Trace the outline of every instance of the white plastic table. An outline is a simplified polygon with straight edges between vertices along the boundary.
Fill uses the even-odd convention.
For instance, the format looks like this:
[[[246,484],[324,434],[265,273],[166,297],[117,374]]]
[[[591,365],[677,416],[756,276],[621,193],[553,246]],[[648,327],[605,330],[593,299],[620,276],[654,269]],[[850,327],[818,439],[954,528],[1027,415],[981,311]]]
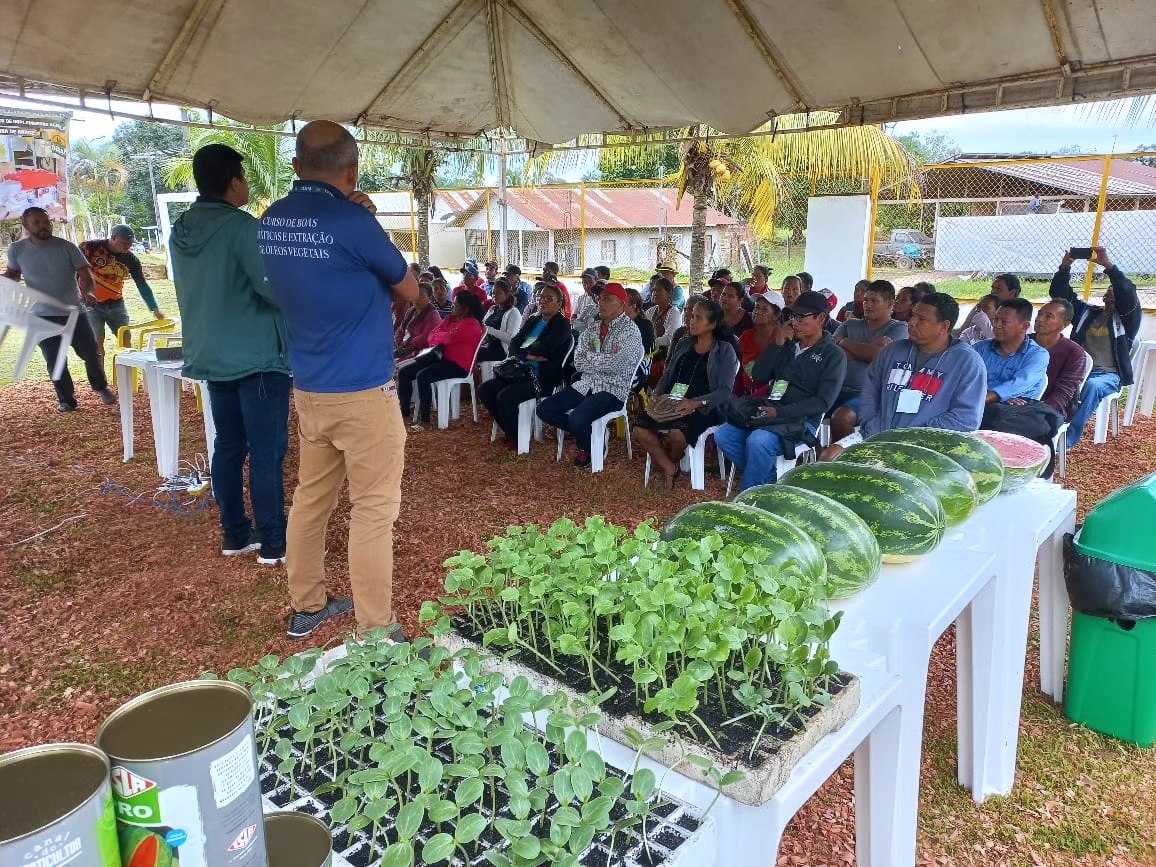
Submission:
[[[1134,382],[1129,391],[1123,422],[1125,426],[1133,424],[1138,405],[1142,414],[1151,416],[1156,405],[1156,341],[1148,340],[1140,343],[1132,360]],[[1143,401],[1141,405],[1140,398],[1143,391]]]
[[[993,671],[995,665],[997,618],[997,557],[990,552],[975,550],[948,550],[942,543],[936,550],[907,564],[886,564],[878,581],[848,601],[832,603],[832,609],[843,610],[843,620],[831,643],[831,654],[837,662],[867,653],[882,655],[888,672],[899,677],[901,712],[898,727],[898,771],[894,782],[895,800],[889,819],[893,850],[889,864],[902,867],[915,864],[921,754],[930,655],[937,641],[953,622],[957,627],[956,655],[958,719],[958,761],[961,779],[977,774],[989,747],[976,736],[984,734],[990,705],[995,698]]]
[[[159,426],[160,420],[157,412],[156,401],[159,384],[156,370],[157,364],[155,351],[129,351],[116,354],[114,361],[117,368],[117,379],[123,450],[123,461],[127,462],[134,457],[134,434],[133,379],[132,370],[141,369],[149,399],[154,441],[157,451],[158,471],[164,476],[162,465],[162,443],[163,437]]]
[[[183,383],[190,383],[200,396],[206,441],[206,455],[211,469],[215,440],[215,427],[208,390],[204,381],[187,378],[182,374],[183,361],[159,362],[156,367],[158,399],[154,409],[160,415],[159,424],[164,445],[165,465],[159,469],[165,479],[177,474],[179,461],[180,417],[180,396]],[[162,449],[158,447],[158,466]]]
[[[970,789],[977,803],[994,794],[1007,795],[1014,785],[1030,607],[1037,562],[1040,576],[1041,690],[1058,701],[1062,699],[1067,634],[1068,600],[1063,577],[1062,539],[1065,533],[1075,532],[1076,493],[1039,479],[1014,494],[1001,494],[978,509],[968,521],[951,531],[939,549],[951,557],[968,550],[997,552],[998,596],[994,678],[998,681],[986,717],[976,717],[973,742],[984,745],[985,755],[973,762],[960,762],[960,783]]]

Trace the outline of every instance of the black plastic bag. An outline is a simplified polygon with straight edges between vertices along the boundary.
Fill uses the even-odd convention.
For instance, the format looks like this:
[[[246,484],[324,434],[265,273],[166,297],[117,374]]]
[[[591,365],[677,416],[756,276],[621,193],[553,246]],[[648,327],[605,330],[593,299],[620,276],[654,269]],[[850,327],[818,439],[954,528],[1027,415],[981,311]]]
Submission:
[[[1113,619],[1134,620],[1156,617],[1156,573],[1085,555],[1076,550],[1072,533],[1064,536],[1064,574],[1072,609],[1086,615]]]

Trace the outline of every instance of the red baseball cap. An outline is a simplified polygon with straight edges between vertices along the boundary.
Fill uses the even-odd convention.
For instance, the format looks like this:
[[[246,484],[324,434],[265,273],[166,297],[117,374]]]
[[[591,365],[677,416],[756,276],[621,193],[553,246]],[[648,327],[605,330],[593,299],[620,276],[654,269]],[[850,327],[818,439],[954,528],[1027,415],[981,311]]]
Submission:
[[[625,288],[620,283],[614,282],[610,282],[603,285],[602,290],[603,295],[608,294],[618,298],[625,304],[629,304],[629,297]]]

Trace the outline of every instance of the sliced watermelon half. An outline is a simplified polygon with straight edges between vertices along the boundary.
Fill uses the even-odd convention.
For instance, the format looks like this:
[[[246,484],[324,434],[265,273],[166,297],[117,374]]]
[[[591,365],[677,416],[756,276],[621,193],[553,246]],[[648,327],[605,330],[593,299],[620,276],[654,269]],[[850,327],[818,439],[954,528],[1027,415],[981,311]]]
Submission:
[[[1000,492],[1005,493],[1017,491],[1039,476],[1047,465],[1051,456],[1049,447],[1020,435],[995,431],[979,430],[974,434],[991,445],[999,452],[1005,468],[1003,481]]]

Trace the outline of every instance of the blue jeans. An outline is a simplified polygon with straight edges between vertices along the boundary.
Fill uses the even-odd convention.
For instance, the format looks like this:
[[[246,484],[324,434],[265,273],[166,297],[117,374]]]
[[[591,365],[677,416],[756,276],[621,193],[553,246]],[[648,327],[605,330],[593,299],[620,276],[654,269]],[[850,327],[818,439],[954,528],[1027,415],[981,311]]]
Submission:
[[[747,430],[728,423],[721,426],[715,434],[715,439],[719,449],[741,472],[740,492],[757,485],[776,483],[778,458],[784,454],[782,441],[778,435],[766,429]]]
[[[608,392],[594,392],[588,395],[583,395],[570,386],[556,394],[541,401],[538,406],[537,415],[545,423],[570,433],[574,436],[580,451],[588,454],[590,450],[592,424],[596,419],[622,408],[624,402]]]
[[[258,540],[270,556],[283,556],[286,536],[283,465],[288,445],[288,420],[291,377],[282,373],[264,372],[229,381],[209,381],[208,387],[216,434],[211,470],[213,493],[220,509],[220,520],[226,543],[242,546],[251,539],[253,527],[246,511],[244,495],[244,463],[249,457],[249,488]]]
[[[1070,420],[1067,438],[1069,448],[1075,446],[1081,438],[1088,422],[1097,409],[1103,398],[1120,390],[1121,382],[1118,373],[1099,370],[1093,370],[1082,390],[1077,408]]]

